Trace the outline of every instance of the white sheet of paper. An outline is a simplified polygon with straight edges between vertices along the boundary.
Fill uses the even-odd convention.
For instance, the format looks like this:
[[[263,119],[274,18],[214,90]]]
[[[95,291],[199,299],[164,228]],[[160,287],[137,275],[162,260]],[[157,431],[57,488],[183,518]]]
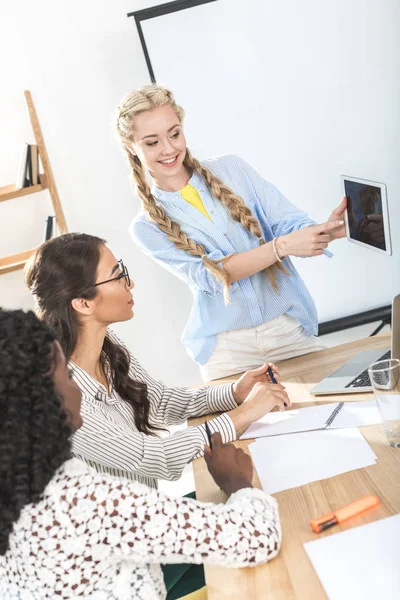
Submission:
[[[262,485],[263,489],[271,494],[335,476],[353,470],[376,464],[376,456],[363,436],[358,429],[342,429],[315,431],[299,433],[291,435],[265,437],[257,440],[249,446],[251,455]]]
[[[249,428],[241,437],[241,439],[264,437],[297,432],[324,429],[327,420],[334,410],[338,403],[331,403],[315,406],[286,410],[282,412],[277,412],[269,413],[259,420],[252,424]],[[370,401],[356,402],[346,402],[328,429],[340,428],[356,427],[381,423],[381,417],[375,400]]]
[[[358,599],[367,600],[392,600],[400,598],[400,553],[399,549],[400,531],[400,513],[393,516],[304,544],[305,549],[327,595],[330,600],[354,600]]]

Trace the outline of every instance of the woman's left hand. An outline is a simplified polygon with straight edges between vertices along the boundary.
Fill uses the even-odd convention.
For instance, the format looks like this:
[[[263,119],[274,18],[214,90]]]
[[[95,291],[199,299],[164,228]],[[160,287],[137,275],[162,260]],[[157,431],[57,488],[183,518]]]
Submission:
[[[344,197],[338,207],[336,207],[328,218],[328,222],[344,220],[344,214],[346,210],[347,206],[347,197]],[[342,238],[347,237],[344,223],[342,227],[331,230],[328,234],[331,238],[331,241]]]
[[[268,368],[270,367],[277,382],[280,383],[279,369],[272,363],[266,363],[258,368],[245,372],[233,385],[233,391],[234,397],[238,405],[242,404],[254,386],[256,382],[270,383],[271,379],[268,373]]]

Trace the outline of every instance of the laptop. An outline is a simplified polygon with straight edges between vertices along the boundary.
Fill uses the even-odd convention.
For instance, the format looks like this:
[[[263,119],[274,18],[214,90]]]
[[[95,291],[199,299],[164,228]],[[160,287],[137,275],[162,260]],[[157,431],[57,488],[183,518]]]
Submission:
[[[372,390],[368,373],[368,367],[374,362],[391,358],[396,358],[400,359],[400,294],[394,298],[392,305],[392,325],[391,348],[385,349],[366,350],[358,353],[336,371],[324,379],[310,390],[310,394],[315,395],[352,394],[350,393],[371,392]]]

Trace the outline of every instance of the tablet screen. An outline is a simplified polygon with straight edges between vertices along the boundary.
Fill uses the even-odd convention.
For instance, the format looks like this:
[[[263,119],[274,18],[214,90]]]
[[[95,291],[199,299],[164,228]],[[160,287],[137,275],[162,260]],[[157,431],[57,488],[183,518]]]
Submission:
[[[348,216],[350,237],[355,240],[386,251],[386,249],[382,203],[381,188],[363,183],[344,180],[345,191],[348,201]]]

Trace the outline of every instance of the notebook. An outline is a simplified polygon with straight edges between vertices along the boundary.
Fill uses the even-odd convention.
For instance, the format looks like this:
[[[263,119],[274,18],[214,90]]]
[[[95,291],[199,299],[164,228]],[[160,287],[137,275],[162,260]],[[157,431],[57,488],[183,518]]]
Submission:
[[[399,550],[400,530],[400,513],[393,516],[310,542],[303,545],[329,600],[396,600],[400,597],[400,554]]]
[[[245,439],[272,436],[297,432],[338,428],[356,427],[381,423],[381,417],[375,400],[371,401],[321,404],[321,405],[269,413],[251,425],[247,431],[240,438]]]

